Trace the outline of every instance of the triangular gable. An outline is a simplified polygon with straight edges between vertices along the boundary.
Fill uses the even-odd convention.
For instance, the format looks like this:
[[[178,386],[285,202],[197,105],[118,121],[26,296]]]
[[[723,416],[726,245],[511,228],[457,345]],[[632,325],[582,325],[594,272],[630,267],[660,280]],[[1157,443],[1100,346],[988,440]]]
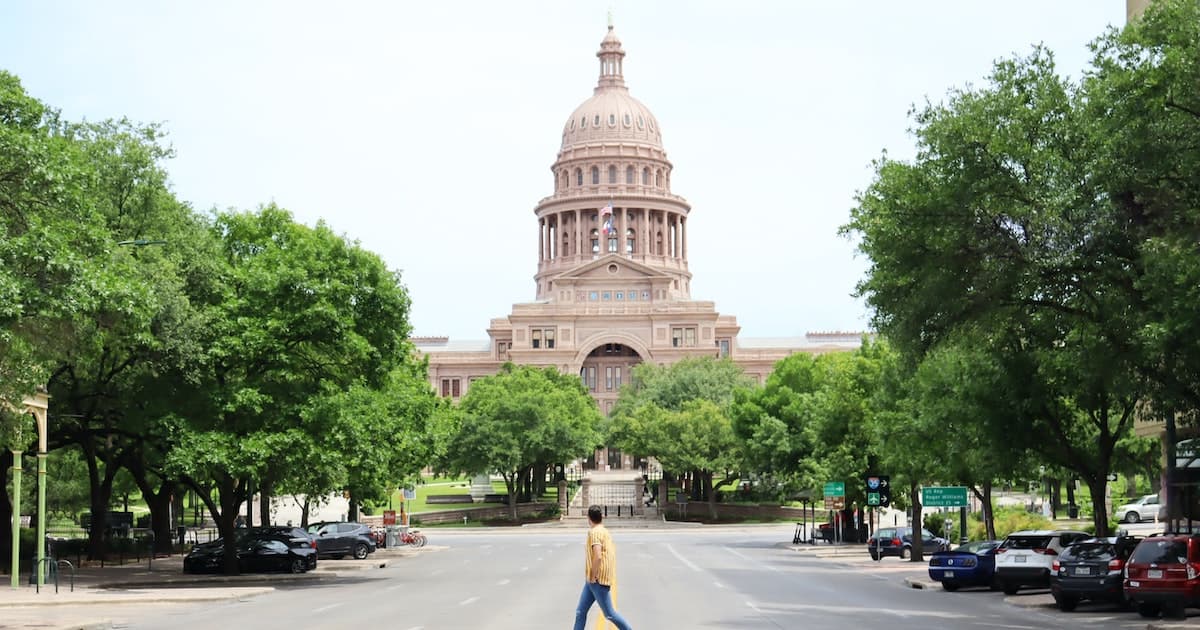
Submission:
[[[616,254],[609,254],[553,277],[554,281],[558,283],[566,283],[579,280],[598,280],[619,278],[623,280],[668,280],[673,277],[655,268],[620,256]],[[609,265],[616,265],[618,270],[615,274],[609,271]]]

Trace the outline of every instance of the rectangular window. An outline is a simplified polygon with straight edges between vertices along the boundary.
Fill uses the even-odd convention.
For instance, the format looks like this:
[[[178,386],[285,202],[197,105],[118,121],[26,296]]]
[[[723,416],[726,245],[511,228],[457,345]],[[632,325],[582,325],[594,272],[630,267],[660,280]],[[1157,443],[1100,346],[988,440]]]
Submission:
[[[597,387],[597,368],[593,366],[594,367],[588,367],[588,375],[587,386],[590,391],[596,391]]]
[[[728,358],[730,354],[730,340],[726,339],[722,339],[718,341],[719,353],[719,358]]]
[[[592,252],[594,253],[598,253],[600,248],[599,243],[599,239],[593,239],[591,240],[592,248]]]
[[[696,327],[674,327],[672,330],[672,347],[695,347],[696,343]]]
[[[535,349],[555,349],[555,344],[556,328],[534,328],[530,329],[531,337],[531,346]]]
[[[610,301],[612,296],[610,291],[605,291],[602,293],[602,297],[603,301]]]
[[[615,299],[618,301],[623,301],[624,299],[624,294],[622,291],[618,291],[615,295]]]
[[[619,250],[617,250],[618,239],[614,237],[608,239],[608,252],[615,253]]]
[[[606,367],[606,391],[613,391],[613,367],[609,366],[611,367]]]
[[[531,329],[531,344],[533,349],[538,349],[542,347],[542,329]]]
[[[460,388],[460,379],[456,378],[443,378],[441,381],[441,393],[442,397],[450,397],[457,398],[461,395]]]
[[[634,253],[634,249],[635,239],[630,237],[627,241],[627,253],[630,254]]]
[[[645,301],[650,301],[651,299],[650,291],[649,290],[646,290],[642,291],[642,300]]]
[[[620,390],[622,383],[622,370],[620,366],[615,367],[615,386],[617,390]]]
[[[635,290],[630,290],[628,293],[628,297],[629,301],[636,301],[637,299],[637,291]]]
[[[555,328],[549,328],[544,330],[544,335],[547,349],[555,349]]]
[[[506,341],[497,342],[497,359],[507,359],[509,351],[510,343]]]
[[[599,298],[599,292],[597,291],[593,291],[589,292],[589,300],[592,301],[597,301]]]

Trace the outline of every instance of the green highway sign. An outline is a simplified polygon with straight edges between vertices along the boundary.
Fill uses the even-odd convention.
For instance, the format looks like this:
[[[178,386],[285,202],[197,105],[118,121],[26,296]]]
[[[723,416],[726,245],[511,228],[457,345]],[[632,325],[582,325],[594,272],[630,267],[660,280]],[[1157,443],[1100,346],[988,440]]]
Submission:
[[[950,486],[948,487],[926,487],[922,488],[922,505],[925,507],[965,507],[968,505],[967,498],[967,487]]]
[[[838,496],[843,497],[845,496],[845,486],[844,482],[826,482],[824,486],[823,493],[826,497]]]

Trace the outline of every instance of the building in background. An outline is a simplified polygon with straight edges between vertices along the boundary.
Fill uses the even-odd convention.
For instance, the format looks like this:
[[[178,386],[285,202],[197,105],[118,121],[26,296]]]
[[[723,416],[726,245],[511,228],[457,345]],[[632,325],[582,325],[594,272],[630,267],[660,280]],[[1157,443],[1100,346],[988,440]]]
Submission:
[[[428,357],[430,382],[442,396],[457,398],[468,391],[473,380],[496,373],[505,362],[551,367],[580,376],[604,413],[610,412],[633,367],[642,362],[668,365],[688,357],[728,357],[761,384],[778,361],[796,352],[819,353],[851,350],[860,347],[862,333],[810,333],[801,338],[743,338],[735,316],[718,313],[713,302],[692,299],[688,260],[688,228],[693,210],[687,200],[671,191],[672,165],[664,148],[660,123],[649,109],[629,93],[623,76],[625,53],[610,24],[597,54],[600,73],[594,93],[573,111],[563,124],[561,147],[552,168],[553,192],[535,205],[537,267],[535,301],[514,304],[509,315],[491,320],[485,341],[460,341],[442,337],[414,337],[418,350]],[[603,448],[587,464],[604,470],[636,467],[632,456]]]

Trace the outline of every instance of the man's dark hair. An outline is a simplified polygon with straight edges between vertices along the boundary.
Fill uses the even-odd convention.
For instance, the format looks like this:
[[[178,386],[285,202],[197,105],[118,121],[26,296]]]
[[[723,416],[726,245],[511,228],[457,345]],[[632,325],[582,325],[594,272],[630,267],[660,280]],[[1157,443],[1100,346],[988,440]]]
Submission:
[[[597,505],[593,505],[588,508],[588,517],[591,522],[598,524],[602,522],[603,518],[603,513],[601,507]]]

